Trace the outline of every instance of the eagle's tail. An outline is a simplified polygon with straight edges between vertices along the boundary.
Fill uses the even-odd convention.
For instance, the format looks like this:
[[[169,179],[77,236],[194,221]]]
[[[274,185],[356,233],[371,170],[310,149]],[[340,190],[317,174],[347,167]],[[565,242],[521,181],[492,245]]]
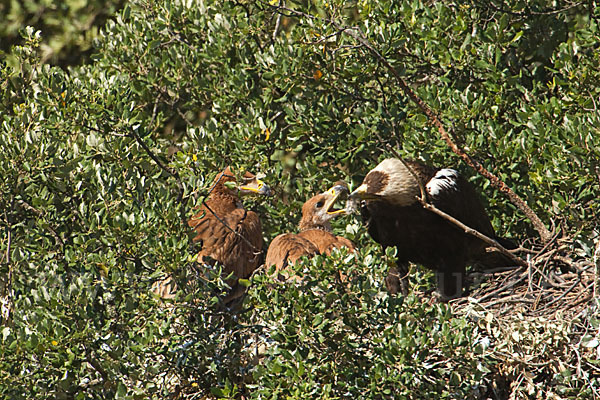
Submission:
[[[513,250],[517,248],[518,247],[516,243],[513,241],[509,239],[497,236],[494,239],[501,245],[508,250]]]

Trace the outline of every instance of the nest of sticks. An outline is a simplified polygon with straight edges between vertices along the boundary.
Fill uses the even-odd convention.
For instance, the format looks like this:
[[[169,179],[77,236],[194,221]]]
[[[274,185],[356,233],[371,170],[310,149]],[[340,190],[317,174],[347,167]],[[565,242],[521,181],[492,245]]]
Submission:
[[[472,274],[473,282],[469,296],[452,302],[459,306],[474,302],[498,316],[517,312],[525,316],[537,317],[542,316],[551,319],[559,312],[560,317],[573,319],[582,315],[599,293],[600,251],[600,240],[597,246],[594,257],[577,256],[577,246],[569,239],[555,239],[545,245],[533,244],[512,251],[526,261],[527,265]]]

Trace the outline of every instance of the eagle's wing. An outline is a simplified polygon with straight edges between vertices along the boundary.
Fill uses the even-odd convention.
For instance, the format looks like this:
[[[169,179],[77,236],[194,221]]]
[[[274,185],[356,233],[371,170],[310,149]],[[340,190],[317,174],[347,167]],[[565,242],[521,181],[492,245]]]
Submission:
[[[313,244],[317,248],[320,253],[324,254],[327,249],[335,242],[335,236],[328,232],[324,231],[320,229],[309,229],[301,232],[297,234],[297,236],[307,240]]]
[[[238,208],[218,218],[207,209],[201,218],[191,218],[189,224],[197,233],[193,241],[201,241],[202,249],[198,256],[198,261],[202,262],[202,257],[210,257],[224,266],[224,276],[232,273],[238,278],[248,278],[259,265],[263,244],[262,231],[260,221],[256,213],[242,208]]]
[[[271,242],[267,252],[265,264],[268,269],[275,264],[276,272],[281,272],[285,267],[294,263],[302,256],[311,256],[320,254],[319,249],[310,241],[296,234],[287,233],[279,235]]]
[[[348,247],[349,250],[354,251],[354,244],[349,240],[340,236],[336,236],[329,232],[318,229],[310,229],[299,233],[298,236],[303,237],[315,245],[321,254],[329,255],[333,249],[343,247]]]
[[[204,207],[202,207],[200,211],[190,218],[188,225],[193,228],[196,234],[192,241],[201,243],[201,245],[203,250],[212,249],[222,245],[223,236],[215,234],[215,230],[218,230],[220,223],[215,215]]]
[[[339,236],[335,236],[336,240],[330,247],[326,252],[326,254],[329,254],[333,249],[337,248],[346,247],[351,252],[355,252],[355,246],[353,242],[346,238]]]
[[[258,216],[255,212],[239,208],[227,215],[223,220],[227,226],[219,221],[219,228],[215,229],[215,233],[223,236],[223,245],[213,249],[210,256],[225,266],[225,272],[229,273],[233,272],[237,278],[248,278],[259,265],[263,246],[263,242],[261,225]]]

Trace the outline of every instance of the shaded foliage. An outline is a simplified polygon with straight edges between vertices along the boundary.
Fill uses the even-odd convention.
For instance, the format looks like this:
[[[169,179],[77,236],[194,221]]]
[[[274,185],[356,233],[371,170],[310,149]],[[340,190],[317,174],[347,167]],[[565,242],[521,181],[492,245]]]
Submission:
[[[121,8],[124,2],[120,0],[110,1],[98,1],[94,0],[86,1],[70,0],[58,2],[53,2],[41,0],[3,0],[0,4],[0,14],[3,18],[0,28],[0,52],[9,53],[12,46],[24,44],[20,32],[27,26],[31,26],[42,32],[43,40],[40,44],[39,51],[42,61],[65,67],[71,65],[80,65],[88,60],[92,52],[92,43],[97,36],[100,29],[113,14]]]
[[[371,53],[342,28],[359,30],[439,115],[461,146],[522,196],[545,223],[571,238],[571,253],[591,261],[598,239],[600,134],[597,9],[584,3],[506,2],[278,2],[136,1],[127,4],[100,30],[92,59],[68,70],[50,66],[39,52],[47,33],[25,28],[21,45],[12,48],[13,66],[3,65],[0,86],[0,159],[1,295],[13,309],[1,328],[0,395],[6,398],[186,398],[197,394],[224,398],[393,397],[502,398],[505,390],[523,398],[528,392],[494,349],[513,348],[500,336],[490,336],[485,313],[457,314],[450,306],[431,304],[417,292],[405,298],[388,298],[381,284],[394,253],[382,254],[352,217],[334,224],[363,249],[355,258],[344,253],[308,261],[297,268],[306,278],[298,285],[275,282],[260,270],[253,278],[244,313],[231,315],[220,310],[215,295],[224,284],[218,273],[193,264],[195,250],[185,221],[208,192],[212,177],[228,163],[240,170],[262,171],[278,195],[271,203],[248,202],[262,217],[266,241],[298,224],[298,209],[307,198],[341,178],[356,183],[393,147],[406,157],[460,169],[480,188],[498,234],[524,241],[534,234],[527,222],[501,194],[463,166]],[[544,333],[525,348],[536,352],[549,336],[554,349],[565,349],[572,336],[586,329],[589,336],[576,347],[585,362],[578,369],[571,353],[556,351],[562,369],[548,369],[535,382],[547,384],[539,395],[558,394],[575,398],[598,396],[597,310],[591,306],[578,325],[542,324],[526,328]],[[174,274],[181,290],[174,301],[165,303],[153,298],[148,289],[166,274]],[[11,30],[2,31],[3,38],[11,38],[21,21],[10,8]],[[431,274],[417,270],[416,287],[430,286]],[[337,268],[352,277],[346,286],[332,279]],[[70,47],[61,46],[59,60],[70,60]],[[97,15],[113,15],[111,7]],[[60,18],[50,12],[41,19]]]

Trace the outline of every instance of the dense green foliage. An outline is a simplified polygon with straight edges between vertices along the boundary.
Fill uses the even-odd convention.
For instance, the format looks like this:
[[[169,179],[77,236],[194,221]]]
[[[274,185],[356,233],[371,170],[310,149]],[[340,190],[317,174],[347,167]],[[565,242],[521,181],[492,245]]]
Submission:
[[[571,354],[554,354],[562,367],[538,377],[518,376],[499,362],[500,337],[486,337],[487,314],[456,315],[449,306],[432,304],[413,294],[405,298],[390,298],[381,285],[394,251],[383,254],[353,216],[336,222],[336,230],[354,240],[362,251],[307,261],[296,268],[306,276],[300,284],[284,284],[269,278],[262,269],[253,277],[243,313],[232,315],[220,311],[213,293],[223,284],[217,271],[204,271],[192,261],[196,251],[185,221],[208,192],[210,179],[226,165],[262,172],[277,194],[272,201],[246,203],[261,214],[266,242],[280,233],[295,229],[302,202],[340,178],[356,184],[393,147],[406,157],[459,168],[480,188],[498,234],[522,240],[536,236],[528,222],[504,196],[460,162],[398,86],[394,77],[352,33],[363,35],[439,115],[458,143],[523,197],[544,222],[574,238],[572,252],[590,260],[599,235],[600,124],[599,15],[592,1],[588,6],[539,0],[508,5],[501,2],[358,1],[273,2],[149,1],[128,2],[98,33],[93,57],[80,66],[63,69],[44,62],[43,41],[61,40],[80,22],[54,14],[43,13],[44,24],[65,28],[47,33],[24,28],[22,44],[10,50],[14,66],[3,64],[0,82],[0,209],[1,293],[14,307],[0,334],[0,396],[7,398],[184,398],[193,394],[244,398],[505,398],[512,382],[531,382],[533,387],[513,386],[513,396],[592,398],[600,389],[597,368],[572,369]],[[567,344],[573,326],[542,325],[531,327],[530,348]],[[166,305],[152,297],[149,287],[165,273],[174,273],[181,284],[178,298]],[[590,309],[593,331],[579,349],[586,366],[597,365],[598,310]],[[21,22],[12,1],[11,26],[0,32],[4,43]],[[419,270],[414,279],[417,287],[430,287],[429,274]],[[60,45],[58,59],[71,59],[71,46]],[[350,278],[347,284],[334,281],[335,271],[342,269]],[[92,3],[92,14],[78,13],[84,21],[100,12]],[[527,365],[526,359],[515,357],[514,364]],[[83,33],[68,40],[84,41]],[[71,10],[84,8],[74,1]]]
[[[83,1],[79,0],[65,0],[58,2],[43,0],[2,0],[0,4],[0,13],[2,20],[0,27],[0,52],[10,53],[11,46],[23,44],[21,33],[26,26],[31,26],[42,32],[42,40],[39,53],[42,60],[63,66],[81,64],[87,61],[92,51],[92,41],[97,38],[99,30],[114,13],[122,7],[123,0],[100,1],[96,0]]]

